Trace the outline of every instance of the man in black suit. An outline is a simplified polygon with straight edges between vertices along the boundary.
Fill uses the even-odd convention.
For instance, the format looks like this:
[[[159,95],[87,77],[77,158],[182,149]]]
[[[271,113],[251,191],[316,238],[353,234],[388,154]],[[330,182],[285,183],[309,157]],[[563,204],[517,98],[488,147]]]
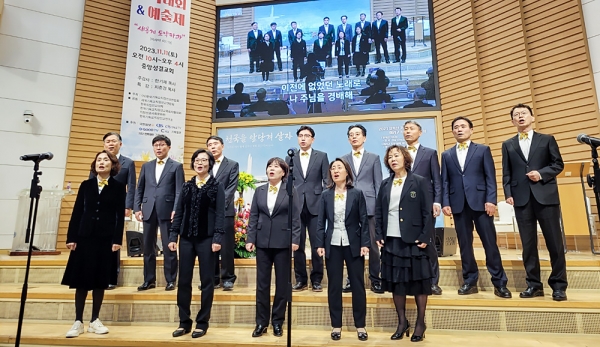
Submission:
[[[441,184],[440,167],[438,159],[437,151],[423,146],[419,143],[419,139],[422,134],[422,128],[420,124],[412,120],[404,123],[404,138],[407,144],[407,148],[412,158],[413,163],[411,168],[411,172],[420,176],[424,177],[429,184],[428,189],[433,205],[432,209],[433,215],[433,221],[431,224],[431,233],[429,243],[430,247],[427,247],[428,254],[433,276],[432,279],[432,294],[437,295],[442,295],[442,290],[439,286],[439,265],[437,251],[435,247],[434,237],[435,231],[435,219],[441,214],[442,191]]]
[[[360,21],[355,24],[355,28],[357,27],[361,27],[362,33],[362,34],[366,36],[368,43],[369,50],[367,51],[369,52],[371,51],[372,37],[371,27],[371,23],[370,22],[366,20],[366,14],[361,12],[360,17]],[[366,64],[369,64],[369,53],[367,53],[367,57]]]
[[[289,165],[293,159],[294,166],[293,175],[294,185],[298,194],[301,210],[300,220],[301,226],[300,242],[298,251],[294,252],[294,267],[296,283],[293,287],[293,291],[307,290],[308,280],[305,247],[307,230],[310,242],[312,268],[310,276],[312,290],[316,292],[322,292],[323,264],[323,258],[318,255],[316,247],[317,241],[317,227],[320,197],[328,177],[328,157],[326,153],[312,148],[315,136],[314,130],[308,126],[301,126],[297,131],[298,143],[300,147],[291,160],[287,156],[286,161]]]
[[[249,53],[250,69],[249,73],[254,73],[254,64],[256,64],[256,71],[260,73],[260,59],[258,51],[258,45],[263,39],[263,34],[261,30],[258,30],[258,25],[256,21],[251,24],[252,30],[248,31],[247,38],[247,49]]]
[[[487,268],[491,275],[495,295],[502,298],[511,298],[512,294],[506,287],[507,277],[503,267],[500,253],[497,244],[494,220],[497,198],[497,189],[495,171],[495,167],[490,148],[486,145],[473,143],[470,139],[473,132],[473,124],[467,117],[457,117],[452,122],[452,132],[458,144],[442,153],[442,211],[447,216],[453,215],[460,249],[464,283],[458,291],[459,296],[478,293],[477,285],[479,273],[473,250],[473,223],[485,250]]]
[[[381,63],[381,57],[380,48],[383,48],[384,56],[386,63],[390,63],[387,45],[388,35],[388,22],[382,18],[383,14],[382,10],[376,13],[376,20],[372,22],[371,28],[372,38],[375,44],[376,52],[376,63]]]
[[[130,217],[134,206],[136,177],[135,164],[133,160],[120,154],[120,149],[122,145],[122,139],[119,133],[115,132],[109,132],[103,136],[104,149],[117,157],[121,166],[117,175],[113,177],[117,181],[126,186],[127,189],[125,207],[125,217]],[[120,272],[120,249],[113,253],[113,257],[111,265],[111,270],[110,283],[107,289],[111,290],[117,287],[118,276]],[[95,173],[91,172],[89,178],[96,177]]]
[[[246,93],[243,93],[244,85],[243,83],[239,82],[234,85],[234,89],[235,93],[229,96],[228,99],[230,105],[236,105],[243,104],[247,105],[251,104],[250,95]]]
[[[352,41],[352,38],[354,34],[354,29],[351,24],[347,24],[347,17],[348,16],[345,15],[341,16],[341,20],[342,24],[338,25],[337,30],[337,35],[339,38],[339,32],[343,32],[345,33],[345,37],[348,41]]]
[[[270,35],[270,41],[274,48],[274,51],[277,59],[278,69],[280,71],[282,71],[281,51],[283,48],[282,35],[281,31],[277,30],[277,24],[274,22],[270,24],[271,30],[269,33]]]
[[[303,33],[301,29],[297,28],[297,22],[293,21],[290,23],[292,29],[288,31],[288,46],[291,47],[292,42],[296,39],[296,35],[299,31],[301,34]]]
[[[207,140],[206,144],[208,149],[212,154],[215,160],[211,174],[218,181],[223,184],[225,191],[225,223],[224,228],[225,232],[222,238],[220,251],[215,252],[215,276],[214,280],[215,288],[220,288],[222,282],[223,290],[228,291],[233,289],[236,278],[234,264],[235,233],[234,228],[234,218],[236,211],[235,209],[234,196],[237,189],[239,174],[239,164],[235,161],[223,156],[224,143],[222,138],[217,136],[210,136]],[[219,268],[219,254],[221,260]]]
[[[329,17],[324,17],[323,21],[324,25],[320,26],[318,31],[324,33],[324,38],[328,44],[326,63],[326,67],[332,67],[332,54],[331,54],[333,46],[335,43],[335,29],[333,25],[328,22],[330,21]]]
[[[405,31],[408,27],[408,21],[406,17],[402,16],[402,11],[399,7],[394,10],[396,15],[392,21],[391,30],[391,34],[393,38],[394,44],[394,49],[395,59],[394,63],[402,62],[400,63],[405,63],[406,57],[406,33]],[[400,57],[400,48],[402,50],[402,54]]]
[[[138,292],[156,287],[156,254],[155,247],[157,239],[157,230],[160,226],[164,257],[164,273],[167,284],[165,289],[169,291],[175,289],[175,284],[178,268],[177,252],[172,252],[169,248],[169,232],[179,197],[185,178],[182,164],[168,157],[171,141],[167,136],[158,135],[152,139],[153,151],[157,159],[147,162],[142,166],[135,197],[134,209],[136,218],[139,222],[143,222],[144,284],[138,287]]]
[[[532,110],[528,105],[518,104],[511,111],[512,124],[519,130],[517,135],[505,141],[502,145],[502,164],[504,193],[508,204],[513,205],[523,247],[523,258],[528,288],[520,294],[520,298],[530,298],[544,295],[541,279],[539,257],[537,247],[537,222],[540,225],[550,257],[552,269],[548,282],[553,291],[552,298],[556,301],[567,300],[566,291],[568,285],[563,241],[560,226],[560,204],[556,178],[564,169],[564,164],[555,138],[551,135],[541,134],[532,130],[532,125],[535,119]]]

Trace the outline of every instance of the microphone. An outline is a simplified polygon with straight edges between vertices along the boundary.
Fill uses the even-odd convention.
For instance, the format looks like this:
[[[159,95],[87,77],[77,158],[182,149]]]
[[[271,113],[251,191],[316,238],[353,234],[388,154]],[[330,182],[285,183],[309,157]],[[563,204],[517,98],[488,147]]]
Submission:
[[[593,147],[597,147],[600,146],[600,139],[598,138],[591,137],[585,134],[579,134],[577,137],[577,141],[582,144],[587,144]]]
[[[26,161],[32,161],[39,162],[43,160],[51,160],[53,159],[53,155],[50,151],[45,153],[33,154],[29,154],[21,156],[19,160]]]
[[[287,154],[290,158],[294,156],[297,150],[296,148],[291,148],[287,150]]]

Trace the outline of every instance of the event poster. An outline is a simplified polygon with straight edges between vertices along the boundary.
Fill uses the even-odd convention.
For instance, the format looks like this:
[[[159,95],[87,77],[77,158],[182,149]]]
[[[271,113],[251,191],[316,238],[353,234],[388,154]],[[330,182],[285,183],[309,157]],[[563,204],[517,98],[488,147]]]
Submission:
[[[285,158],[288,148],[298,148],[296,132],[300,125],[284,125],[280,126],[266,126],[231,128],[219,128],[216,134],[224,139],[224,155],[238,162],[240,170],[254,175],[256,179],[262,182],[266,182],[266,162],[273,157]],[[341,122],[339,123],[323,123],[305,124],[312,127],[315,132],[313,148],[327,153],[329,162],[352,151],[347,136],[348,127],[357,122]],[[379,155],[381,160],[383,159],[387,147],[394,144],[406,145],[403,135],[403,124],[411,118],[404,119],[360,122],[367,129],[367,139],[364,146],[365,150]],[[414,119],[421,125],[423,133],[419,140],[420,144],[430,148],[437,149],[436,123],[434,118]],[[390,175],[382,162],[381,165],[384,179]],[[436,226],[443,226],[443,218],[439,217],[436,222]],[[244,193],[245,200],[250,200],[252,195]]]
[[[162,134],[168,136],[172,142],[170,157],[175,160],[183,161],[184,144],[188,64],[191,0],[132,0],[131,4],[129,36],[121,128],[121,134],[125,142],[120,152],[136,161],[147,161],[153,158],[152,139],[157,135]]]

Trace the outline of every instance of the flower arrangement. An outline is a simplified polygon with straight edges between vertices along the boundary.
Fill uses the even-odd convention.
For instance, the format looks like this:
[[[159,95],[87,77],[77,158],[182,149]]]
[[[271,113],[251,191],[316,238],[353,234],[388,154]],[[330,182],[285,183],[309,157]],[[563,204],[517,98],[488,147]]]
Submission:
[[[234,203],[237,210],[234,223],[235,237],[235,253],[238,258],[249,258],[255,256],[255,252],[248,252],[246,249],[247,229],[250,213],[250,204],[244,204],[243,193],[245,189],[256,189],[256,184],[257,182],[253,176],[245,172],[240,172],[238,182],[237,190],[239,194],[239,199]]]

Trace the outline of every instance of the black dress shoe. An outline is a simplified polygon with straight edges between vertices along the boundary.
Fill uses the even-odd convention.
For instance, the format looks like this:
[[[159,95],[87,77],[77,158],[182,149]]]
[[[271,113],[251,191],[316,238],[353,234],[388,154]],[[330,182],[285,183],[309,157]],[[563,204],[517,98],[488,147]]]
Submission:
[[[525,298],[542,297],[544,296],[544,292],[543,289],[539,288],[528,287],[526,290],[520,293],[520,298]]]
[[[292,288],[293,291],[296,292],[307,290],[308,287],[306,283],[300,281],[296,283]]]
[[[331,339],[335,341],[337,341],[341,339],[341,331],[332,331],[331,334]]]
[[[442,289],[436,284],[431,285],[432,295],[442,295]]]
[[[143,291],[157,287],[155,282],[150,283],[148,282],[144,282],[144,283],[136,289],[139,291]]]
[[[312,291],[315,292],[322,292],[323,290],[322,286],[320,282],[316,282],[312,283]]]
[[[371,291],[378,294],[383,294],[384,292],[384,290],[383,290],[380,282],[372,282],[371,287]]]
[[[109,284],[107,288],[107,290],[114,290],[116,287],[117,286],[113,284]]]
[[[273,327],[273,335],[277,337],[281,337],[283,334],[283,329],[281,324],[274,324]]]
[[[355,76],[356,77],[360,77],[360,72],[357,72]]]
[[[423,335],[419,335],[421,336],[415,335],[411,336],[411,342],[420,342],[424,340],[425,338],[425,333],[426,327],[422,334]]]
[[[232,291],[234,286],[234,283],[232,282],[224,282],[223,285],[223,290],[226,291]]]
[[[400,331],[400,327],[391,337],[391,340],[398,340],[403,339],[404,335],[406,335],[406,337],[409,337],[410,333],[410,325],[407,320],[407,322],[406,326],[404,330]]]
[[[512,294],[509,289],[504,286],[500,287],[495,287],[494,290],[494,294],[499,297],[502,298],[512,298]]]
[[[402,58],[401,63],[405,63],[405,59],[403,59]]]
[[[399,60],[394,60],[393,63],[395,63],[395,64],[399,62]]]
[[[567,296],[565,291],[563,290],[554,290],[552,294],[552,299],[555,301],[563,301],[567,300]]]
[[[218,289],[222,288],[222,287],[221,283],[215,283],[214,285],[214,289]],[[200,284],[199,287],[200,289]]]
[[[348,279],[346,282],[346,284],[343,288],[343,290],[342,288],[343,293],[350,293],[352,292],[351,285]]]
[[[365,331],[363,332],[358,332],[357,330],[357,336],[360,341],[367,341],[368,339],[368,334],[365,329]]]
[[[191,337],[194,338],[199,338],[207,334],[207,330],[199,329],[197,329],[193,331]]]
[[[259,337],[266,333],[267,331],[267,326],[257,325],[254,330],[252,334],[252,337]]]
[[[171,291],[175,289],[175,285],[174,282],[170,282],[166,284],[165,291]]]
[[[466,295],[478,293],[478,289],[477,286],[472,285],[464,283],[458,291],[458,295]],[[412,342],[412,337],[411,340]]]
[[[386,64],[390,64],[390,60],[388,58],[386,61]]]
[[[189,333],[191,330],[192,329],[188,329],[180,327],[181,328],[176,329],[172,334],[173,337],[179,337]]]

